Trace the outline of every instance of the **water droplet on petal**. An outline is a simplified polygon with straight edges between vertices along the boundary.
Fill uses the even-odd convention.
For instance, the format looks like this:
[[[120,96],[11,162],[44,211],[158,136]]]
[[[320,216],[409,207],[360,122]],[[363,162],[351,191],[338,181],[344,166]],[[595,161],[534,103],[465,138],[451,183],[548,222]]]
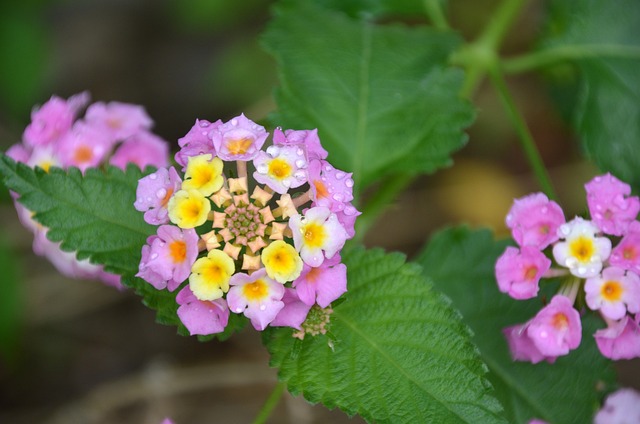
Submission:
[[[266,174],[268,171],[268,166],[265,164],[259,164],[256,169],[258,173],[262,174]]]
[[[349,187],[350,188],[354,186],[354,181],[352,179],[349,179],[345,180],[345,186]]]
[[[155,173],[152,174],[150,174],[149,177],[152,181],[153,180],[157,179],[157,174]]]
[[[236,308],[235,312],[237,313],[241,313],[243,310],[243,308],[239,308],[241,307],[237,308]]]
[[[156,197],[160,199],[163,199],[166,195],[167,194],[167,190],[163,188],[160,188],[156,193]]]
[[[236,120],[235,118],[231,120],[231,123],[233,126],[237,126],[238,124],[237,118]]]
[[[303,156],[304,154],[304,150],[301,148],[299,148],[296,150],[296,154],[299,156]]]
[[[278,146],[272,145],[273,146],[269,146],[266,150],[267,154],[268,154],[272,157],[275,157],[279,155],[281,150]]]
[[[199,121],[199,125],[200,127],[205,128],[209,126],[209,123],[205,121]]]
[[[262,304],[261,306],[260,304],[260,309],[261,311],[265,311],[266,309],[266,305]]]
[[[341,171],[337,171],[335,175],[335,178],[339,180],[343,179],[346,175],[347,174]]]
[[[151,254],[150,258],[151,260],[155,260],[158,256],[158,254],[156,253],[152,253],[154,254]]]
[[[324,166],[324,170],[328,172],[332,171],[333,169],[334,168],[330,165],[328,164]]]
[[[296,167],[301,168],[307,167],[305,166],[307,165],[306,161],[302,159],[299,159],[295,161],[295,163]]]
[[[289,188],[291,186],[291,182],[289,178],[283,180],[282,179],[281,184],[287,188]]]
[[[294,177],[298,180],[302,180],[306,179],[306,173],[303,171],[298,171],[294,173]]]
[[[342,194],[338,193],[333,195],[333,199],[339,202],[342,202],[344,198],[344,196]]]

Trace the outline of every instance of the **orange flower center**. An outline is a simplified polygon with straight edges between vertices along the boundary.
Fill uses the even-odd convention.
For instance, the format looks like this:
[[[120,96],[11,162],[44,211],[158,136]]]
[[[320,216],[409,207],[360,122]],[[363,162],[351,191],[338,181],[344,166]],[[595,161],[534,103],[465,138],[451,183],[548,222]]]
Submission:
[[[229,153],[236,155],[237,154],[245,154],[251,146],[253,142],[253,140],[249,138],[242,138],[238,139],[235,139],[228,141],[227,146]]]
[[[536,277],[538,270],[539,269],[535,266],[531,265],[532,266],[527,267],[524,273],[524,279],[528,281],[532,281]]]
[[[169,250],[171,258],[173,259],[174,263],[178,263],[183,262],[186,258],[186,243],[183,241],[173,241],[169,246]]]
[[[82,163],[90,161],[93,157],[93,153],[90,147],[82,145],[77,148],[74,153],[74,160],[79,163]]]
[[[260,279],[254,282],[244,285],[243,289],[243,293],[246,298],[251,301],[257,301],[261,300],[267,296],[268,292],[268,286],[264,281]]]
[[[563,313],[559,312],[560,313],[557,313],[553,316],[551,324],[558,330],[563,330],[569,327],[569,321],[567,316]]]
[[[602,297],[608,301],[614,302],[619,300],[622,296],[624,290],[622,286],[619,282],[615,281],[608,281],[601,287],[601,293]]]

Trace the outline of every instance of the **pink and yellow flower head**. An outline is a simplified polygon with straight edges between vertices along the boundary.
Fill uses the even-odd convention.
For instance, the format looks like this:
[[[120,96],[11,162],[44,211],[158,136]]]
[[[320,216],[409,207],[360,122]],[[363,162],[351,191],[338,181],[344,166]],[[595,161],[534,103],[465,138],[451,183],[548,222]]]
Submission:
[[[83,173],[90,168],[100,168],[111,165],[124,169],[131,163],[141,168],[149,166],[166,167],[169,161],[168,143],[150,132],[152,122],[142,106],[115,102],[90,104],[89,92],[83,92],[65,99],[53,96],[41,106],[34,108],[31,114],[31,121],[24,131],[22,141],[8,149],[7,154],[17,162],[40,168],[47,172],[53,167],[78,167]],[[121,288],[120,278],[114,274],[106,273],[102,267],[89,264],[85,261],[78,261],[74,253],[60,250],[59,243],[44,242],[47,229],[39,225],[34,225],[30,217],[31,213],[15,203],[21,220],[34,234],[34,250],[40,250],[61,273],[72,278],[93,279]],[[165,211],[154,198],[159,187],[144,189],[144,201],[137,196],[136,208],[146,212],[146,217],[156,225],[167,223]],[[146,200],[151,194],[149,190],[154,191],[152,200]],[[87,107],[86,113],[80,113]]]
[[[593,334],[603,356],[614,359],[628,359],[640,356],[640,340],[638,322],[640,318],[640,222],[636,221],[640,206],[640,199],[630,195],[631,188],[608,173],[594,178],[584,186],[591,220],[578,217],[564,223],[564,216],[559,206],[540,192],[515,200],[506,220],[514,239],[521,248],[508,247],[495,264],[495,274],[499,289],[516,299],[527,299],[537,296],[539,284],[544,284],[546,278],[557,278],[561,283],[557,295],[529,322],[504,330],[514,359],[535,362],[546,360],[550,362],[576,348],[580,342],[580,316],[573,306],[578,298],[589,309],[597,312],[608,326]]]
[[[326,161],[327,153],[321,146],[317,131],[276,131],[273,145],[263,148],[268,135],[265,129],[241,115],[227,122],[199,120],[179,142],[182,150],[175,157],[184,168],[184,176],[173,176],[176,170],[159,171],[140,180],[135,208],[145,212],[145,221],[155,225],[164,219],[181,229],[195,231],[199,234],[198,257],[191,266],[190,273],[179,285],[189,289],[181,298],[180,317],[192,334],[212,334],[225,330],[218,312],[215,323],[197,323],[207,319],[207,314],[196,312],[205,307],[214,311],[222,311],[217,305],[223,302],[230,313],[244,315],[258,331],[269,325],[287,325],[303,331],[306,314],[317,304],[328,324],[330,305],[346,291],[346,266],[340,262],[340,252],[346,241],[354,235],[354,222],[359,213],[353,205],[351,174],[337,170]],[[157,288],[161,288],[157,275],[148,272],[139,274]],[[310,182],[309,161],[320,166],[314,174],[318,184]],[[328,197],[317,196],[321,183],[326,185]],[[143,257],[148,261],[151,245],[143,248]]]

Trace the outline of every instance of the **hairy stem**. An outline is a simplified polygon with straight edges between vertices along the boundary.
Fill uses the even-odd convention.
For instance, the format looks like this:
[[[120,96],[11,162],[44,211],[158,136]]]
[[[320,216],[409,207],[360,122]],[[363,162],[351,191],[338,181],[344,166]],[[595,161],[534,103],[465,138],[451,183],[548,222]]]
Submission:
[[[274,388],[272,392],[268,398],[257,416],[253,422],[253,424],[264,424],[270,416],[274,409],[277,405],[283,394],[286,388],[286,383],[280,381]]]
[[[552,185],[551,180],[541,158],[532,136],[509,91],[501,71],[496,65],[489,71],[492,83],[498,92],[507,113],[515,129],[529,164],[543,192],[551,199],[556,199],[556,195]]]
[[[601,44],[590,44],[586,45],[568,45],[553,47],[512,58],[503,60],[501,65],[504,72],[511,74],[524,72],[554,64],[570,60],[586,59],[600,57],[627,59],[640,59],[640,47],[627,45]]]
[[[427,15],[436,29],[441,30],[446,30],[451,29],[447,21],[439,0],[424,0],[423,3]]]
[[[495,66],[498,61],[498,51],[501,43],[508,29],[511,25],[524,5],[527,0],[504,0],[486,27],[483,33],[473,42],[464,46],[462,49],[454,54],[451,59],[452,63],[466,68],[466,74],[460,94],[465,98],[471,98],[489,69]]]

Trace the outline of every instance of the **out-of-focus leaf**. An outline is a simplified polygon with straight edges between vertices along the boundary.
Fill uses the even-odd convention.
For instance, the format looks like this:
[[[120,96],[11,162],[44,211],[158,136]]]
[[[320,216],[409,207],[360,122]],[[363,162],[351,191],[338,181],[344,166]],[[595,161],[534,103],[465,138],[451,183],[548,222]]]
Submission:
[[[24,306],[21,288],[21,280],[17,266],[18,261],[8,247],[5,238],[0,236],[0,345],[0,361],[10,361],[14,359],[17,353],[17,345],[22,326]]]
[[[409,27],[401,25],[377,25],[365,20],[350,19],[345,14],[324,9],[310,2],[282,1],[275,10],[275,17],[264,37],[265,46],[278,60],[281,84],[276,93],[277,109],[272,121],[281,127],[297,129],[317,128],[324,146],[330,151],[332,164],[341,169],[352,172],[357,188],[361,190],[390,176],[432,172],[451,163],[451,154],[463,146],[466,140],[463,130],[473,119],[472,106],[457,96],[462,82],[462,71],[447,66],[448,55],[461,43],[460,38],[455,33],[437,31],[424,27]]]
[[[550,15],[549,28],[541,44],[541,52],[559,51],[563,50],[574,58],[570,61],[578,67],[580,77],[577,98],[572,119],[586,153],[602,170],[611,172],[621,179],[640,187],[640,157],[637,153],[640,140],[640,80],[639,76],[640,62],[640,8],[637,0],[623,0],[612,2],[605,0],[550,1]]]

